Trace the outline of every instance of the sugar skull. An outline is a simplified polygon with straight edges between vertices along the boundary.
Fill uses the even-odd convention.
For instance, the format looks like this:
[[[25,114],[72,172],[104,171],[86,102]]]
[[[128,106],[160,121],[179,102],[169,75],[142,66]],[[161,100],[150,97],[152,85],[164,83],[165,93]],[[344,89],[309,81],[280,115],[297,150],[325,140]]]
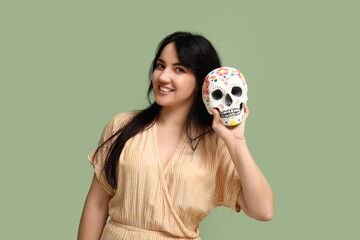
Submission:
[[[247,94],[247,84],[242,74],[237,69],[230,67],[222,67],[211,71],[206,77],[203,84],[203,92],[202,90],[203,101],[209,113],[212,115],[211,108],[217,108],[220,113],[221,121],[224,125],[233,126],[239,124],[244,118],[244,105],[248,99]]]

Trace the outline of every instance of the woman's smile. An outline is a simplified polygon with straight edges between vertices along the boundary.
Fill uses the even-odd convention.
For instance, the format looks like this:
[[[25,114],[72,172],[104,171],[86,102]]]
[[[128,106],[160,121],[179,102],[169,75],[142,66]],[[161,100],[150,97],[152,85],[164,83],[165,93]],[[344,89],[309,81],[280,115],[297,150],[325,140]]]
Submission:
[[[164,87],[159,86],[159,89],[161,93],[165,92],[166,93],[172,92],[175,90]]]

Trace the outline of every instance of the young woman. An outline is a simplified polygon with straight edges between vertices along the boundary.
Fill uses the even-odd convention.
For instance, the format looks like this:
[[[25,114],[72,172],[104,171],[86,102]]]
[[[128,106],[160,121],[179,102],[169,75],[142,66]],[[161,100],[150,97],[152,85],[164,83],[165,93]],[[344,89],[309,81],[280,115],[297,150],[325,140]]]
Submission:
[[[202,101],[202,84],[205,77],[211,70],[220,67],[220,61],[215,50],[209,41],[202,36],[184,32],[177,32],[168,36],[160,43],[150,71],[150,83],[148,94],[154,93],[155,101],[146,110],[117,114],[105,125],[97,150],[88,156],[95,172],[92,183],[86,200],[79,227],[78,239],[199,239],[199,224],[216,206],[226,206],[239,213],[241,208],[249,216],[261,221],[271,220],[274,210],[274,202],[272,189],[252,158],[247,147],[244,135],[245,121],[250,111],[245,105],[245,120],[235,127],[227,127],[221,124],[219,112],[213,108],[214,117],[209,115]],[[106,222],[109,215],[111,220]]]

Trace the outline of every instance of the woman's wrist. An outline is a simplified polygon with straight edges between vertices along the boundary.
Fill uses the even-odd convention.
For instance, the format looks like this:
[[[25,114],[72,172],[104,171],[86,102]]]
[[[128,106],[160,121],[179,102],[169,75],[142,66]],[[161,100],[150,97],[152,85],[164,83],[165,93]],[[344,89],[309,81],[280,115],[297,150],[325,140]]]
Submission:
[[[224,142],[230,151],[232,150],[230,149],[235,149],[245,147],[247,147],[245,137],[241,137],[243,138],[236,138],[224,139]]]

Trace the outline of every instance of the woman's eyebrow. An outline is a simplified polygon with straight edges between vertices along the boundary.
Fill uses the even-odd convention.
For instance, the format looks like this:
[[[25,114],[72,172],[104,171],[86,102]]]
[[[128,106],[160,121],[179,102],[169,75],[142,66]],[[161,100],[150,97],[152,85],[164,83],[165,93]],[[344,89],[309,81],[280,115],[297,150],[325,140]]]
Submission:
[[[186,68],[188,68],[186,66],[180,63],[174,63],[173,66],[180,66]]]
[[[184,64],[180,63],[174,63],[173,66],[181,66],[185,68],[187,68]],[[165,61],[160,58],[156,61],[163,63],[165,63]]]

